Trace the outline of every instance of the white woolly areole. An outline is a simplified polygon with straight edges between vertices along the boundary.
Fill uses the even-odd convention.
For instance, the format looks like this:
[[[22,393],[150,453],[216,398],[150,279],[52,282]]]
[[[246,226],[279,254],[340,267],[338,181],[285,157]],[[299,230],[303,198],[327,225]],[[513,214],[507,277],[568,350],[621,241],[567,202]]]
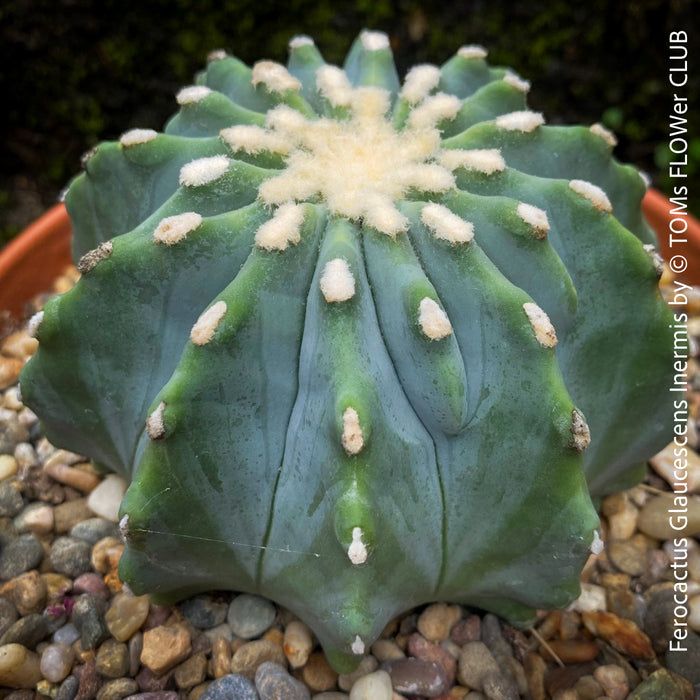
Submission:
[[[188,187],[196,187],[205,185],[216,180],[227,172],[229,165],[229,159],[223,155],[216,155],[216,156],[200,158],[192,161],[186,164],[181,168],[179,178],[179,184]]]
[[[289,42],[289,49],[293,50],[301,48],[305,46],[313,46],[314,42],[312,38],[306,35],[300,35],[292,38]]]
[[[421,220],[434,234],[436,238],[448,241],[454,244],[459,243],[466,243],[472,240],[474,235],[474,228],[473,224],[464,220],[442,204],[429,203],[421,210]]]
[[[340,302],[345,301],[353,297],[355,293],[355,280],[346,260],[340,258],[336,258],[327,262],[319,281],[319,285],[324,297],[327,302]]]
[[[178,104],[183,105],[191,104],[199,102],[209,95],[212,91],[209,87],[201,85],[194,85],[182,88],[177,94],[176,97]]]
[[[356,655],[363,655],[365,652],[365,645],[361,638],[357,634],[351,646],[351,651]]]
[[[368,556],[368,552],[366,546],[362,541],[363,532],[360,527],[354,527],[352,533],[352,542],[349,546],[347,552],[348,557],[353,565],[360,565],[366,563]],[[364,651],[364,644],[363,649],[362,654]]]
[[[485,59],[488,54],[487,50],[483,47],[479,45],[467,45],[459,48],[457,55],[463,58],[467,59],[478,58]]]
[[[27,331],[30,337],[37,338],[40,326],[43,320],[44,316],[44,311],[39,311],[33,315],[29,320],[27,326]]]
[[[409,114],[408,121],[409,126],[414,129],[433,128],[441,121],[454,119],[461,108],[461,101],[456,96],[443,93],[439,93],[427,98]]]
[[[125,542],[128,534],[129,514],[123,516],[121,520],[119,521],[118,526],[122,538]]]
[[[569,185],[572,190],[589,200],[598,210],[608,213],[612,213],[612,206],[605,192],[599,187],[587,181],[581,180],[570,180]]]
[[[122,134],[119,140],[121,145],[128,148],[129,147],[153,141],[158,136],[158,132],[152,129],[144,129],[136,128],[128,131]]]
[[[658,276],[661,277],[664,271],[664,262],[663,258],[656,249],[656,247],[652,244],[643,244],[643,249],[648,256],[651,260],[655,270]]]
[[[599,123],[595,123],[589,127],[590,131],[598,137],[602,138],[609,147],[614,148],[617,144],[617,139],[612,131],[611,131],[601,124]]]
[[[343,414],[343,425],[342,444],[345,451],[350,455],[356,455],[361,451],[364,445],[364,436],[361,428],[357,411],[351,407],[347,407]]]
[[[334,106],[338,107],[349,106],[351,102],[353,94],[353,87],[346,73],[341,69],[335,66],[325,65],[318,68],[315,74],[317,88],[321,95]]]
[[[196,345],[200,346],[205,345],[210,342],[219,324],[223,318],[227,310],[227,305],[222,299],[214,304],[202,313],[192,328],[190,334],[190,340]]]
[[[498,172],[503,172],[506,168],[506,163],[499,149],[445,149],[442,153],[440,158],[442,165],[452,170],[459,168],[464,168],[469,171],[474,171],[489,175]]]
[[[100,243],[96,248],[85,253],[80,259],[77,264],[78,271],[82,274],[87,274],[101,261],[110,257],[113,251],[113,244],[111,240]]]
[[[255,234],[255,243],[258,247],[268,250],[285,250],[289,244],[297,244],[300,240],[300,232],[304,219],[304,206],[286,202],[276,210],[272,218],[261,225]]]
[[[572,436],[572,440],[571,444],[573,448],[582,453],[589,445],[591,440],[590,429],[584,417],[577,409],[573,409],[572,414],[571,432]]]
[[[545,238],[550,228],[546,211],[532,205],[520,201],[517,207],[517,214],[523,221],[531,226],[536,237],[539,238]]]
[[[431,91],[438,86],[441,76],[439,68],[433,65],[425,65],[413,66],[406,75],[401,92],[401,97],[411,104],[415,104],[426,98]]]
[[[376,31],[363,31],[360,36],[360,38],[363,48],[367,51],[376,51],[390,48],[389,38],[385,33]]]
[[[600,537],[598,531],[594,531],[594,538],[589,548],[592,554],[597,555],[601,554],[604,551],[605,547],[604,541]]]
[[[439,340],[451,334],[452,332],[452,326],[444,310],[431,298],[426,297],[421,300],[419,307],[419,316],[418,320],[424,334],[432,340]]]
[[[211,62],[219,60],[223,60],[228,57],[228,53],[223,49],[215,49],[207,54],[207,62]]]
[[[161,401],[158,406],[146,419],[146,430],[148,435],[151,440],[156,440],[161,439],[165,436],[164,413],[166,406],[165,402]]]
[[[523,303],[523,308],[526,314],[534,332],[537,340],[542,346],[550,348],[554,347],[558,342],[555,330],[548,316],[537,304],[530,302]]]
[[[253,155],[262,152],[285,154],[289,152],[289,145],[288,140],[279,135],[254,125],[237,125],[232,127],[225,128],[220,131],[219,135],[229,146],[234,151],[243,151]]]
[[[497,127],[509,131],[520,131],[526,133],[534,130],[545,123],[544,116],[540,113],[527,110],[523,110],[505,114],[496,118],[495,122]]]
[[[512,71],[507,71],[503,78],[503,81],[521,92],[526,93],[530,90],[531,84],[528,80],[523,79]]]
[[[185,238],[187,234],[199,227],[202,221],[202,216],[195,212],[185,212],[180,214],[164,218],[159,223],[154,232],[153,237],[156,242],[165,244],[169,246],[179,242]]]
[[[298,91],[301,87],[301,83],[296,77],[292,76],[286,68],[281,64],[271,61],[259,61],[253,66],[252,73],[252,83],[255,87],[260,83],[265,84],[269,91],[280,93],[290,90]]]

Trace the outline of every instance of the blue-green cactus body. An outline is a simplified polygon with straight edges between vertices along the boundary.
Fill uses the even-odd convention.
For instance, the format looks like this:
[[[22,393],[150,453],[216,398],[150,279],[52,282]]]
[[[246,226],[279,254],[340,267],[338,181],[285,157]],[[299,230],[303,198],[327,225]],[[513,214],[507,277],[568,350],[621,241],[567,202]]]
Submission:
[[[268,61],[250,67],[217,52],[194,85],[179,93],[180,109],[161,134],[139,129],[97,149],[67,194],[83,277],[73,290],[48,304],[38,325],[39,350],[22,375],[23,396],[41,417],[50,440],[86,454],[132,481],[121,509],[126,548],[119,571],[132,588],[168,602],[212,587],[262,593],[288,607],[311,626],[337,669],[351,669],[393,616],[416,604],[441,599],[476,605],[525,624],[536,608],[565,605],[572,599],[598,523],[585,483],[601,494],[636,476],[636,465],[666,442],[668,414],[660,394],[669,368],[668,313],[656,289],[657,272],[644,244],[650,239],[638,211],[643,184],[635,171],[612,162],[607,131],[545,126],[525,105],[526,83],[506,70],[489,68],[479,47],[465,47],[442,67],[415,68],[400,84],[385,36],[367,31],[354,43],[343,70],[327,65],[308,37],[293,39],[288,69]]]

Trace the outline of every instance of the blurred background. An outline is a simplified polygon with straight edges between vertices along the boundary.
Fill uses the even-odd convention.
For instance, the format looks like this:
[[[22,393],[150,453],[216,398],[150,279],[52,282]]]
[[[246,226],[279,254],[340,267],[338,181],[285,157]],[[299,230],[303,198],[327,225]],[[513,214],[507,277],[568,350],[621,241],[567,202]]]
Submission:
[[[61,190],[80,169],[80,155],[101,140],[114,139],[131,127],[160,128],[176,107],[174,96],[180,86],[189,84],[211,49],[223,48],[250,64],[261,58],[285,61],[287,41],[296,34],[312,35],[327,61],[340,64],[351,42],[363,27],[388,32],[400,74],[417,62],[443,63],[463,44],[478,43],[489,49],[490,63],[509,66],[532,83],[531,107],[544,113],[549,123],[603,123],[618,134],[617,158],[647,171],[656,187],[670,192],[670,183],[663,173],[668,162],[668,120],[672,97],[668,79],[668,32],[682,30],[689,32],[690,82],[681,91],[695,100],[700,94],[698,59],[700,8],[698,0],[590,0],[576,4],[568,0],[469,0],[434,2],[430,6],[413,0],[350,0],[341,3],[321,0],[142,0],[137,3],[121,0],[1,0],[0,5],[0,92],[5,106],[0,110],[0,247],[56,201]],[[689,176],[693,178],[691,211],[700,212],[700,140],[697,104],[690,103],[696,119],[691,131]]]

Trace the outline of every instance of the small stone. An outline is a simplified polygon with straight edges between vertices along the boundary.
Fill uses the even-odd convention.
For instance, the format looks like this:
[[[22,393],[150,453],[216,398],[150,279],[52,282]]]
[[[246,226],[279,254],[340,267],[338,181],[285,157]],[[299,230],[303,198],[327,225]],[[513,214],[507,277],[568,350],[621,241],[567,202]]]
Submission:
[[[609,540],[607,543],[607,549],[608,557],[619,570],[632,576],[640,576],[645,572],[647,564],[646,548],[642,547],[639,543],[633,540]]]
[[[20,615],[27,615],[33,613],[38,613],[42,611],[44,607],[47,595],[46,584],[37,571],[33,570],[10,580],[10,581],[0,588],[0,596],[6,596],[12,601]]]
[[[135,597],[126,593],[116,594],[105,614],[105,621],[110,632],[114,638],[122,642],[127,641],[144,623],[147,619],[150,607],[149,599],[147,595]]]
[[[105,574],[116,568],[124,548],[124,546],[120,539],[109,536],[100,540],[92,547],[91,562],[94,569],[99,572]]]
[[[53,542],[50,552],[50,559],[53,570],[58,573],[73,578],[75,578],[89,571],[91,566],[91,547],[90,543],[85,541],[64,536],[58,538]]]
[[[700,534],[700,499],[694,497],[676,496],[672,494],[662,493],[649,500],[642,508],[639,515],[638,526],[640,531],[654,538],[663,540],[693,535]],[[670,515],[673,510],[680,510],[684,512],[676,514],[671,519]]]
[[[143,635],[141,631],[137,631],[128,641],[129,657],[129,675],[135,677],[141,666],[140,658],[143,647]]]
[[[349,700],[392,700],[392,681],[389,673],[383,670],[378,670],[359,679],[354,685],[350,693]]]
[[[66,623],[52,634],[52,641],[56,643],[61,643],[71,645],[80,638],[80,634],[75,626],[71,623]]]
[[[126,697],[137,693],[139,689],[136,681],[130,678],[120,678],[108,682],[103,685],[97,693],[96,700],[121,700]]]
[[[511,678],[504,674],[500,673],[489,673],[484,677],[483,682],[484,693],[489,700],[519,700],[520,696],[517,687]]]
[[[648,637],[632,621],[622,619],[611,613],[583,612],[582,617],[585,626],[593,634],[600,637],[611,644],[617,650],[634,658],[649,660],[655,659],[655,655]]]
[[[447,692],[449,686],[445,672],[437,663],[430,661],[424,661],[417,658],[410,657],[386,662],[382,669],[387,671],[391,678],[392,687],[398,692],[413,695],[421,695],[431,697],[435,697]]]
[[[593,673],[594,678],[602,687],[606,696],[615,700],[625,700],[629,692],[629,687],[625,670],[615,665],[605,665],[597,667]]]
[[[105,477],[102,481],[90,494],[87,501],[90,511],[96,515],[115,523],[119,521],[118,512],[128,485],[122,478],[112,474]]]
[[[182,602],[180,608],[183,615],[196,629],[204,630],[213,628],[225,622],[227,616],[228,604],[223,600],[218,600],[210,595],[199,595]]]
[[[30,534],[23,534],[9,541],[2,549],[0,556],[0,580],[8,581],[31,569],[37,568],[43,558],[44,552],[42,545],[37,538]]]
[[[207,666],[207,661],[205,653],[201,652],[194,654],[189,658],[175,668],[173,676],[177,687],[183,689],[189,689],[203,682],[206,676]]]
[[[17,462],[12,454],[0,454],[0,480],[5,480],[17,474],[18,468]]]
[[[53,683],[58,683],[64,680],[69,674],[71,670],[75,656],[73,650],[69,644],[59,642],[48,645],[42,652],[40,664],[40,668],[42,676]]]
[[[574,687],[579,700],[596,700],[604,695],[603,689],[599,683],[595,679],[592,675],[586,675],[579,678]]]
[[[676,490],[676,484],[682,483],[690,493],[700,493],[700,457],[695,450],[689,449],[682,464],[685,469],[678,470],[679,459],[674,453],[678,446],[671,442],[666,448],[650,459],[649,463],[656,472],[668,483],[672,490]]]
[[[313,648],[313,636],[311,630],[302,621],[294,620],[287,625],[284,632],[283,643],[284,652],[291,668],[296,669],[305,665]]]
[[[693,690],[691,686],[690,690],[690,695],[687,694],[687,687],[682,680],[670,673],[668,670],[661,668],[643,681],[627,696],[627,700],[687,700],[688,697],[693,697]]]
[[[9,598],[0,595],[0,639],[7,629],[8,629],[15,623],[19,616],[19,614],[14,604]]]
[[[476,641],[481,641],[481,618],[477,615],[472,614],[456,623],[452,628],[450,635],[451,640],[460,647],[469,642]]]
[[[259,700],[257,692],[251,681],[247,678],[241,675],[235,674],[229,674],[211,683],[205,691],[199,698],[199,700]]]
[[[45,639],[49,632],[49,622],[46,616],[38,614],[31,614],[20,618],[7,629],[0,639],[0,645],[5,645],[18,644],[33,650],[38,643]]]
[[[312,696],[312,700],[349,700],[349,695],[343,692],[331,691],[327,691],[316,694]]]
[[[498,664],[488,648],[483,642],[470,642],[463,646],[461,655],[458,661],[458,667],[457,676],[461,684],[465,685],[475,690],[482,691],[484,679],[488,673],[499,673],[500,671]]]
[[[38,346],[38,341],[34,338],[30,336],[27,330],[23,329],[14,332],[6,336],[2,342],[2,355],[15,358],[24,361],[33,355]]]
[[[179,694],[175,691],[168,691],[163,690],[159,691],[144,692],[129,696],[123,700],[180,700]]]
[[[338,686],[341,690],[348,691],[351,689],[358,679],[375,671],[379,666],[377,659],[372,656],[366,656],[362,658],[356,670],[348,674],[339,674],[337,682]]]
[[[29,532],[36,535],[45,535],[52,532],[54,528],[54,509],[49,505],[41,503],[31,503],[15,518],[14,523],[18,533]]]
[[[697,595],[689,600],[689,612],[687,621],[689,626],[696,632],[700,632],[700,595]]]
[[[79,688],[79,679],[73,675],[69,675],[61,684],[54,699],[55,700],[73,700],[76,698]]]
[[[0,517],[14,517],[23,509],[24,503],[22,495],[18,487],[14,482],[8,481],[0,481]]]
[[[98,649],[95,659],[95,666],[98,673],[103,676],[115,679],[123,676],[129,671],[129,655],[127,645],[114,639],[107,639]]]
[[[532,652],[526,656],[523,664],[527,680],[529,695],[535,700],[545,700],[546,695],[544,677],[547,666],[545,662],[539,654]]]
[[[32,688],[41,680],[40,661],[38,655],[20,644],[13,643],[0,646],[0,684],[12,688]]]
[[[595,659],[599,651],[597,645],[593,642],[578,640],[549,640],[546,647],[544,646],[539,650],[542,657],[549,660],[553,659],[551,652],[558,658],[565,663],[584,663]]]
[[[54,530],[59,534],[63,534],[67,533],[76,525],[80,522],[89,519],[93,515],[87,504],[87,499],[83,498],[79,498],[56,505],[54,509]]]
[[[19,421],[18,413],[12,410],[0,408],[0,453],[5,454],[13,454],[17,445],[26,442],[29,438],[29,432],[26,427]]]
[[[606,591],[604,587],[589,583],[581,583],[581,593],[579,597],[573,604],[573,610],[578,612],[591,611],[599,611],[603,612],[607,610]]]
[[[17,383],[21,371],[24,365],[23,360],[17,358],[0,355],[0,390],[4,390],[16,383]]]
[[[41,573],[41,578],[44,580],[46,587],[48,601],[56,601],[61,599],[72,590],[72,582],[70,578],[54,572]]]
[[[101,481],[99,476],[86,468],[81,468],[68,465],[59,461],[47,461],[44,465],[44,472],[52,478],[62,484],[70,487],[82,493],[89,493],[94,490]]]
[[[106,607],[105,601],[98,597],[89,593],[85,593],[78,596],[75,600],[71,616],[71,621],[80,633],[81,645],[83,650],[95,648],[110,635],[104,620],[104,614]]]
[[[212,628],[204,631],[204,635],[213,643],[216,639],[221,638],[225,639],[230,643],[233,639],[233,633],[227,622]]]
[[[272,624],[276,616],[276,611],[274,605],[266,599],[259,596],[247,594],[242,594],[235,597],[229,606],[227,618],[228,623],[235,635],[243,639],[251,639],[261,636]]]
[[[687,636],[681,641],[675,639],[677,651],[666,651],[664,657],[666,667],[670,670],[686,679],[697,687],[700,682],[700,635],[694,632],[690,631]]]
[[[456,673],[457,660],[445,649],[442,646],[429,642],[418,633],[413,633],[408,641],[408,654],[423,661],[434,662],[440,667],[444,674],[447,682],[447,686],[450,687],[454,684]]]
[[[94,545],[101,540],[107,537],[119,538],[119,532],[118,525],[111,521],[103,518],[90,518],[77,524],[70,530],[70,536],[77,539],[85,540]]]
[[[302,668],[302,679],[311,690],[315,692],[320,692],[330,690],[335,687],[339,675],[332,669],[325,656],[322,652],[313,652],[309,657],[307,664]]]
[[[189,633],[183,625],[174,625],[169,627],[161,626],[152,629],[145,632],[143,638],[143,649],[141,655],[141,662],[156,674],[163,674],[184,660],[191,653],[191,638]]]
[[[420,615],[417,622],[417,627],[420,633],[428,640],[434,642],[441,642],[448,638],[452,627],[461,619],[462,615],[461,608],[457,605],[448,605],[444,603],[436,603],[428,606]]]
[[[226,639],[219,637],[213,641],[212,647],[211,672],[214,678],[220,678],[226,675],[230,672],[232,654],[230,644]]]
[[[624,540],[628,539],[633,536],[636,530],[639,511],[629,497],[628,493],[622,492],[606,497],[603,502],[602,511],[608,520],[607,540],[613,540],[617,539]]]
[[[264,662],[258,668],[255,675],[255,685],[261,700],[310,700],[309,689],[296,679],[289,675],[285,669],[273,662]]]
[[[259,666],[266,661],[272,661],[286,668],[286,658],[281,646],[270,641],[266,640],[257,640],[245,643],[236,650],[232,657],[230,670],[233,674],[242,675],[252,681]]]
[[[406,656],[404,652],[393,639],[379,639],[372,645],[371,650],[372,656],[376,658],[380,663],[394,659],[403,658]]]
[[[76,594],[89,593],[105,600],[109,599],[111,594],[107,586],[100,575],[92,572],[81,574],[73,583],[73,590]]]

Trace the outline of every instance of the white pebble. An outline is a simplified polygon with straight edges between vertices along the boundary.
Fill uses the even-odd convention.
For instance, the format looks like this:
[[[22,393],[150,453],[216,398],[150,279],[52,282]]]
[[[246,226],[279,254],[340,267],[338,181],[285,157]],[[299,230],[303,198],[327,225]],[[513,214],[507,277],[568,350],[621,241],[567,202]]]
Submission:
[[[127,489],[128,485],[122,478],[110,473],[91,493],[88,499],[88,507],[97,515],[113,522],[118,522],[118,515],[120,504]]]
[[[392,687],[390,675],[385,671],[379,670],[362,677],[355,682],[350,692],[350,700],[392,700]]]
[[[40,660],[40,670],[45,679],[53,683],[59,683],[67,677],[71,670],[74,658],[74,653],[72,647],[68,644],[64,642],[60,642],[51,644],[45,648]]]

